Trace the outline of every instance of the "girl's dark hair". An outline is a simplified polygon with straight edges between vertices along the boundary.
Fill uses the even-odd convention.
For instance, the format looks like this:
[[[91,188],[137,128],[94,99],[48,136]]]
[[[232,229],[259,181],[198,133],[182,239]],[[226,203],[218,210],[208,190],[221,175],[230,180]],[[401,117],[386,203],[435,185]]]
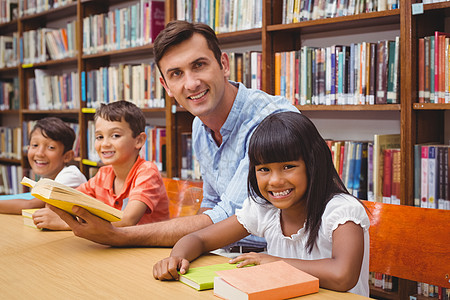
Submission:
[[[136,138],[140,133],[145,132],[145,123],[146,125],[145,117],[141,109],[131,102],[122,100],[106,104],[102,103],[100,107],[96,111],[94,118],[95,122],[99,117],[111,122],[113,121],[120,122],[123,120],[128,123],[133,134],[133,138]]]
[[[37,121],[29,135],[30,139],[33,133],[38,129],[40,129],[43,136],[51,139],[55,141],[60,142],[64,145],[64,153],[70,150],[72,150],[75,139],[75,133],[73,129],[63,121],[56,117],[47,117]]]
[[[175,20],[168,23],[162,31],[158,35],[153,44],[153,50],[155,58],[155,62],[160,70],[159,60],[160,61],[167,50],[173,46],[175,46],[191,38],[196,33],[201,34],[206,40],[208,47],[213,53],[220,67],[222,68],[221,57],[222,53],[220,49],[217,37],[214,31],[208,25],[201,23],[192,23],[180,20]],[[164,73],[160,72],[163,77]]]
[[[307,247],[309,254],[314,247],[321,223],[321,218],[327,204],[335,194],[342,193],[349,194],[334,167],[330,150],[313,123],[305,115],[294,112],[282,112],[270,115],[263,120],[256,129],[251,138],[248,152],[249,158],[248,193],[253,200],[264,199],[264,203],[269,203],[262,195],[258,187],[256,176],[255,166],[268,163],[292,161],[303,159],[306,169],[308,181],[306,194],[302,201],[306,201],[307,215],[305,230],[308,234]]]

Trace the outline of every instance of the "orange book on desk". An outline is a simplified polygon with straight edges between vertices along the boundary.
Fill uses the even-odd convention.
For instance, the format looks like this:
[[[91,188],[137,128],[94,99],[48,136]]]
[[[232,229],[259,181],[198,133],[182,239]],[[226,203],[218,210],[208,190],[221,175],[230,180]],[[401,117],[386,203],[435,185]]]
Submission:
[[[262,299],[266,300],[275,299],[287,299],[317,292],[319,291],[319,279],[294,267],[283,261],[274,262],[250,267],[219,271],[216,272],[219,277],[214,277],[214,295],[226,299],[244,299],[253,300]]]

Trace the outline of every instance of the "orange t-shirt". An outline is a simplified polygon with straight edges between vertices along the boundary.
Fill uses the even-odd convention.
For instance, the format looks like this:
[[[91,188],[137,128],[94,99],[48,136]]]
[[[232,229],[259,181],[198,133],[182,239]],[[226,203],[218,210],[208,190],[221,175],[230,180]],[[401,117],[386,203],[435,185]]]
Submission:
[[[169,201],[162,178],[155,164],[138,157],[127,177],[123,188],[120,194],[116,195],[113,190],[115,175],[112,166],[108,165],[100,168],[96,175],[87,182],[79,186],[77,190],[95,198],[119,210],[123,210],[129,201],[140,201],[146,204],[148,208],[138,224],[142,224],[160,221],[169,219]]]

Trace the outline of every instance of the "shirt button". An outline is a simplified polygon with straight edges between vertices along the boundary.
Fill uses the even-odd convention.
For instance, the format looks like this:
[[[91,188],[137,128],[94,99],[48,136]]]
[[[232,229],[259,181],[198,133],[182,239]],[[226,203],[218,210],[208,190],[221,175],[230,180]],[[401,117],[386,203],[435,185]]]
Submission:
[[[115,205],[118,205],[120,203],[117,201],[115,201]]]

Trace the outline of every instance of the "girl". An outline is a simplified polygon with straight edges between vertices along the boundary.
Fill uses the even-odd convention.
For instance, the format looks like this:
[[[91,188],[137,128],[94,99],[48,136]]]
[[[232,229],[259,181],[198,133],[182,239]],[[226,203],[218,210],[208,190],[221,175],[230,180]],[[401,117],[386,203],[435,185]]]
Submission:
[[[250,141],[248,187],[250,197],[244,203],[242,209],[236,211],[236,215],[180,239],[173,248],[171,256],[155,264],[153,274],[156,279],[169,280],[178,278],[177,269],[182,275],[188,270],[189,262],[204,253],[227,245],[237,241],[250,234],[264,237],[267,242],[267,254],[255,253],[242,254],[229,262],[238,263],[238,267],[250,264],[260,264],[278,260],[283,260],[298,268],[319,278],[321,287],[339,291],[348,291],[365,296],[369,296],[368,278],[369,256],[369,220],[364,207],[358,200],[349,194],[334,168],[329,148],[311,121],[304,115],[292,112],[283,112],[271,115],[264,119],[255,131]]]

